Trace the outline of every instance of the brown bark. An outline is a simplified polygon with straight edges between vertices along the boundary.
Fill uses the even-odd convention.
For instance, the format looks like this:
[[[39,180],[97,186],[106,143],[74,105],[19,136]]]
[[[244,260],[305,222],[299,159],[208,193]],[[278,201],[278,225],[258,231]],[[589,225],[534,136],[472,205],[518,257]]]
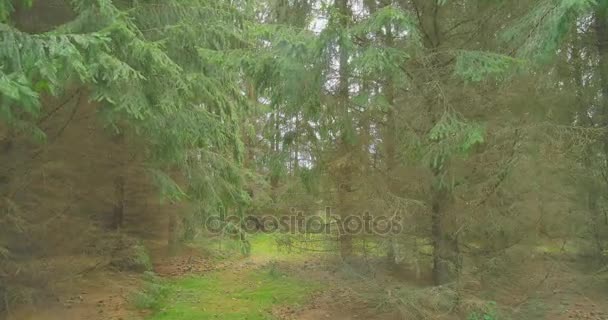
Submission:
[[[431,193],[431,234],[433,246],[433,280],[436,285],[444,285],[455,281],[458,279],[460,268],[460,257],[458,239],[452,234],[448,224],[447,210],[451,201],[451,191],[445,186],[441,184],[442,179],[447,175],[447,163],[443,163],[439,168],[434,168],[433,171]],[[432,51],[437,51],[441,44],[442,40],[442,31],[439,24],[440,6],[437,1],[429,2],[425,2],[413,1],[424,34],[427,39],[425,42],[428,49]],[[439,101],[432,101],[429,107],[434,124],[444,109],[436,110],[435,105],[440,106],[444,104]],[[434,65],[440,65],[441,63],[431,64]]]
[[[389,192],[398,196],[398,183],[395,177],[395,172],[398,163],[397,158],[397,143],[396,139],[397,135],[397,128],[396,119],[397,113],[395,109],[395,96],[394,81],[393,77],[389,74],[384,85],[385,96],[389,106],[386,117],[384,143],[386,155],[386,178],[388,182]],[[389,243],[386,255],[387,262],[391,265],[395,265],[396,253],[394,247],[394,239],[389,236]],[[385,39],[385,45],[390,48],[394,46],[394,37],[392,31],[392,26],[389,25],[386,32]],[[386,6],[390,5],[392,1],[384,1],[383,5]]]
[[[116,230],[120,230],[123,226],[124,219],[125,203],[125,177],[121,175],[116,177],[114,181],[115,200],[114,204],[112,222],[112,228]]]
[[[434,186],[431,210],[432,226],[433,260],[433,277],[435,285],[442,285],[450,283],[457,279],[459,268],[459,252],[457,239],[453,237],[446,225],[446,208],[450,200],[449,191],[440,186]]]
[[[598,65],[601,88],[601,98],[600,107],[595,118],[594,124],[604,128],[608,125],[608,7],[604,4],[599,4],[594,14],[594,29],[596,37],[596,42],[599,58]],[[604,263],[606,259],[603,255],[604,247],[604,240],[602,236],[602,231],[600,227],[605,218],[599,204],[599,200],[601,191],[596,188],[592,187],[588,195],[588,200],[589,210],[591,214],[592,229],[598,257],[600,257],[601,262]],[[608,134],[604,134],[601,138],[601,145],[604,157],[608,156]]]
[[[177,249],[179,244],[178,215],[176,211],[172,209],[169,213],[168,232],[168,240],[167,244],[169,253],[174,253]]]
[[[115,198],[114,201],[112,222],[111,224],[113,229],[117,230],[121,230],[124,224],[125,208],[126,199],[125,194],[125,189],[128,163],[120,156],[118,165],[119,169],[117,175],[114,179],[113,185],[114,189],[114,194]],[[113,138],[113,142],[117,145],[122,146],[126,146],[124,133],[121,133]]]
[[[271,140],[271,146],[272,152],[275,157],[279,157],[280,147],[279,148],[281,138],[278,109],[272,114],[273,128],[273,132]],[[270,175],[271,195],[272,199],[276,202],[277,201],[279,181],[279,174],[273,170],[277,168],[273,168]]]
[[[339,43],[339,63],[338,110],[344,123],[350,123],[349,118],[349,73],[348,62],[349,54],[344,43]],[[338,204],[341,217],[343,221],[349,214],[350,200],[348,195],[351,191],[352,170],[351,165],[347,160],[338,179]],[[352,235],[342,232],[339,237],[339,247],[341,257],[346,260],[353,256]],[[353,133],[346,129],[346,125],[342,128],[339,152],[339,156],[343,156],[351,153],[352,149],[352,143],[348,135]],[[348,0],[336,0],[335,4],[340,14],[340,25],[344,28],[348,27],[349,13]]]

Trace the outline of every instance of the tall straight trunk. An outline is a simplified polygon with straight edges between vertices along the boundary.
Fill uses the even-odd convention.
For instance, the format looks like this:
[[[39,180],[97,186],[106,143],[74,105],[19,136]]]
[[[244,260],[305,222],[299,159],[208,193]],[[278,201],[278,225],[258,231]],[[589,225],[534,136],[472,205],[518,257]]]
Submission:
[[[294,139],[292,143],[294,147],[294,161],[293,172],[294,176],[297,176],[299,169],[299,136],[300,124],[299,113],[296,114],[295,125],[295,135]]]
[[[392,177],[392,171],[397,167],[396,148],[397,143],[396,140],[397,132],[396,125],[395,94],[394,80],[392,75],[388,74],[384,82],[383,88],[385,97],[389,107],[386,116],[386,121],[385,125],[386,127],[384,140],[388,177]],[[392,30],[392,25],[388,25],[384,38],[385,46],[391,49],[394,45],[394,36]],[[391,5],[391,0],[385,0],[382,6],[387,6]],[[391,191],[394,191],[394,183],[391,183]]]
[[[446,225],[446,208],[450,201],[449,191],[442,186],[434,184],[432,193],[431,214],[432,228],[431,232],[433,249],[433,280],[436,285],[442,285],[450,283],[457,279],[459,270],[459,250],[457,238],[453,237]]]
[[[126,202],[125,191],[128,162],[126,160],[119,158],[119,171],[113,182],[114,194],[114,200],[111,227],[116,230],[121,230],[124,223]],[[113,142],[118,145],[124,147],[126,144],[126,139],[124,133],[120,133],[113,138]]]
[[[179,246],[179,240],[180,236],[179,231],[179,218],[178,214],[174,208],[172,208],[169,213],[169,219],[167,227],[168,227],[167,249],[169,254],[173,254],[176,253]]]
[[[279,115],[278,106],[272,114],[272,123],[273,129],[271,141],[272,156],[274,157],[275,162],[279,155],[280,146],[279,148],[281,134],[280,132]],[[270,174],[271,196],[276,203],[277,199],[277,192],[279,181],[279,175],[276,171],[276,167],[273,167]],[[274,162],[272,166],[276,166]]]
[[[395,173],[397,166],[397,154],[396,156],[397,143],[396,139],[397,135],[396,119],[397,113],[395,109],[395,96],[394,81],[393,76],[389,74],[384,84],[385,95],[389,108],[386,115],[385,132],[384,141],[386,156],[386,176],[388,183],[389,192],[397,196],[399,192],[398,187],[399,187],[398,182],[395,178]],[[396,261],[395,239],[391,236],[388,237],[388,249],[386,255],[387,262],[391,265],[395,265]],[[389,48],[393,47],[394,43],[394,37],[392,33],[392,27],[390,24],[387,28],[385,39],[385,45]],[[391,1],[386,1],[384,5],[390,5]]]
[[[571,45],[570,51],[571,59],[570,64],[572,67],[572,77],[576,92],[576,102],[578,107],[575,111],[575,124],[581,126],[590,126],[590,119],[588,114],[589,108],[584,101],[584,93],[583,70],[582,71],[583,62],[581,56],[580,46],[581,46],[580,36],[577,33],[576,37]]]
[[[254,147],[255,149],[254,141],[254,137],[247,135],[245,140],[246,146],[246,153],[244,166],[250,169],[254,169],[255,165],[254,160]],[[248,97],[251,103],[255,108],[258,104],[258,99],[255,86],[251,80],[248,85]]]
[[[601,101],[595,123],[603,128],[608,127],[608,5],[600,3],[594,14],[594,29],[596,36],[596,44],[599,57],[598,65],[601,87]],[[605,220],[599,202],[600,196],[602,191],[597,188],[593,188],[589,193],[589,209],[593,226],[592,229],[596,246],[601,262],[605,262],[605,257],[603,256],[604,246],[603,230],[600,226],[608,227],[604,224]],[[601,138],[601,144],[602,156],[604,159],[608,157],[608,134],[604,134]],[[606,185],[602,182],[597,182],[605,189]]]
[[[346,125],[342,129],[342,133],[339,151],[344,154],[350,154],[352,151],[352,137],[348,137],[349,134],[353,134],[350,129],[346,130],[346,126],[351,125],[349,109],[349,73],[348,62],[349,56],[346,47],[341,40],[339,43],[339,74],[338,97],[338,107],[342,120]],[[347,164],[339,178],[338,189],[338,204],[341,217],[343,222],[349,214],[349,199],[348,194],[351,190],[351,186],[352,174],[351,165]],[[341,257],[345,259],[351,258],[353,254],[352,235],[345,232],[341,232],[339,238],[339,246]],[[340,24],[345,30],[348,26],[349,15],[348,0],[336,0],[335,4],[337,9],[340,14]]]
[[[599,56],[599,62],[598,66],[601,84],[601,92],[602,96],[600,114],[600,123],[603,127],[608,124],[608,62],[608,10],[605,5],[600,5],[595,14],[594,27],[596,35],[596,43]]]
[[[592,126],[591,120],[588,115],[589,109],[584,100],[584,88],[582,64],[580,49],[580,40],[578,34],[572,43],[570,53],[571,53],[572,77],[576,90],[576,101],[578,106],[575,117],[576,123],[581,126]],[[599,220],[601,213],[599,202],[600,198],[600,188],[601,182],[592,176],[585,184],[586,200],[587,208],[590,214],[592,225],[593,242],[600,257],[603,250]],[[584,161],[583,163],[587,170],[593,170],[595,165],[593,159],[594,145],[584,151]],[[602,52],[602,46],[600,42],[601,29],[606,28],[600,24],[596,24],[595,28],[598,32],[598,51]]]
[[[112,228],[118,231],[122,229],[124,221],[125,201],[125,176],[121,174],[114,179],[114,189],[115,197],[113,209]]]
[[[244,167],[249,170],[256,171],[255,155],[254,151],[256,147],[255,138],[246,133],[244,141],[245,143],[245,156]],[[255,86],[253,81],[249,81],[247,88],[248,92],[248,97],[251,103],[255,108],[258,104],[258,99]],[[254,190],[250,188],[247,188],[247,192],[251,199],[254,197]]]
[[[460,257],[458,239],[451,232],[448,221],[448,209],[452,198],[449,189],[441,183],[441,182],[447,174],[447,163],[443,163],[439,168],[433,168],[432,186],[431,191],[431,234],[433,249],[433,280],[436,285],[442,285],[454,282],[458,279],[460,268]],[[425,32],[428,36],[427,46],[431,51],[436,52],[439,48],[441,44],[442,38],[439,21],[440,4],[436,1],[428,2],[425,1],[423,16]],[[435,106],[443,106],[442,101],[434,101],[432,106],[428,109],[434,114],[430,115],[437,121],[444,110],[437,110]],[[417,6],[421,6],[422,1],[415,1]]]

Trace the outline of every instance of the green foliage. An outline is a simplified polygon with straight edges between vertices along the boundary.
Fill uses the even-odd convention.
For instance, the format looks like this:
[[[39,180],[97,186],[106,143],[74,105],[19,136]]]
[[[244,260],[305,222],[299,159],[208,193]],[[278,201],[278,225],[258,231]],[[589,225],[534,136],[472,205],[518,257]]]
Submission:
[[[268,276],[272,279],[277,279],[284,275],[279,269],[276,261],[271,261],[268,266],[268,272],[267,270]]]
[[[405,51],[393,48],[386,48],[371,46],[362,50],[362,52],[353,59],[352,63],[357,66],[357,71],[361,72],[363,75],[374,76],[393,73],[398,69],[400,64],[407,60],[409,56]]]
[[[579,16],[590,11],[597,2],[596,0],[543,0],[537,2],[531,10],[516,23],[507,29],[502,36],[505,41],[516,48],[519,56],[534,59],[543,60],[554,55],[563,40],[576,24],[575,21]]]
[[[187,196],[181,188],[176,184],[174,180],[170,178],[167,174],[161,171],[157,170],[151,170],[150,175],[154,178],[156,182],[160,187],[160,191],[161,199],[168,200],[172,202],[176,202],[183,199]]]
[[[467,320],[499,320],[500,318],[497,311],[495,302],[490,302],[482,309],[484,310],[476,311],[472,312],[467,318]]]
[[[269,169],[271,177],[283,177],[287,174],[287,170],[283,164],[287,161],[288,155],[284,151],[279,153],[269,154],[265,156],[263,160]]]
[[[480,82],[486,79],[503,79],[526,65],[524,61],[553,56],[578,20],[599,4],[591,0],[555,0],[527,1],[534,7],[503,34],[509,54],[455,48],[484,48],[514,17],[510,11],[494,23],[469,13],[490,2],[457,2],[441,0],[415,7],[396,1],[363,1],[360,8],[341,8],[312,1],[271,0],[267,2],[195,0],[152,0],[140,1],[74,0],[69,2],[77,17],[44,33],[32,34],[16,29],[10,19],[14,1],[0,0],[0,121],[18,132],[26,132],[43,141],[44,133],[37,125],[46,108],[40,101],[45,95],[62,96],[76,86],[91,101],[115,131],[136,132],[143,142],[149,172],[161,188],[161,196],[169,201],[190,200],[195,202],[197,215],[186,221],[201,221],[200,217],[234,213],[242,217],[252,202],[243,185],[258,178],[254,172],[270,176],[272,181],[292,179],[314,199],[334,196],[323,186],[326,164],[339,162],[345,177],[334,177],[340,190],[349,190],[344,202],[359,201],[376,188],[368,183],[380,180],[378,191],[396,199],[411,194],[423,198],[428,183],[447,185],[449,161],[456,157],[465,157],[486,140],[484,125],[466,119],[455,109],[462,108],[475,115],[478,101],[468,95],[477,88],[469,85],[463,95],[452,84],[449,70],[469,82]],[[155,319],[209,318],[220,314],[226,318],[260,318],[268,315],[258,310],[276,305],[276,296],[297,304],[308,291],[307,283],[293,279],[285,279],[274,263],[266,272],[238,277],[223,274],[179,280],[168,284],[152,284],[134,300],[139,307],[156,310]],[[222,229],[242,255],[263,251],[268,256],[273,239],[260,237],[251,243],[239,224],[227,222]],[[493,145],[492,153],[472,166],[508,162],[500,168],[485,168],[469,178],[497,171],[498,182],[491,181],[481,190],[500,188],[512,160],[500,161],[505,148]],[[387,182],[384,169],[389,166],[389,138],[396,138],[394,149],[407,149],[407,156],[423,162],[387,170],[396,180]],[[150,261],[142,245],[135,245],[117,263],[117,267],[150,269]],[[431,183],[422,174],[416,184],[396,186],[420,170],[416,166],[432,168],[435,177]],[[289,170],[295,148],[315,162],[297,170]],[[469,315],[470,320],[496,320],[497,314],[492,306]],[[329,19],[323,31],[306,29],[313,15]],[[585,51],[585,67],[597,65],[596,48]],[[517,209],[518,196],[501,192],[504,202]],[[488,225],[484,222],[457,229],[455,236]],[[389,201],[374,195],[373,204],[388,212]],[[259,183],[250,189],[257,195],[266,192],[270,184]],[[242,168],[245,148],[242,137],[249,142],[248,169]],[[179,168],[186,184],[175,183],[172,176]],[[437,227],[467,219],[456,215],[453,220],[439,221]],[[277,187],[278,192],[299,190],[286,183]],[[449,294],[441,305],[451,307],[456,295]],[[594,72],[585,71],[585,81],[597,82]],[[0,245],[0,261],[12,253]],[[425,255],[442,254],[443,248],[430,248]],[[494,131],[503,118],[490,118]],[[565,86],[561,80],[551,79],[549,86]],[[597,91],[587,105],[599,105]],[[474,27],[493,27],[487,35]],[[425,224],[419,224],[414,230],[432,230]],[[437,112],[437,103],[443,103],[447,109]],[[554,101],[557,96],[542,97]]]
[[[485,128],[479,124],[467,122],[463,120],[458,116],[451,112],[445,112],[441,118],[429,132],[429,139],[431,143],[428,154],[426,156],[426,161],[433,170],[441,170],[448,159],[453,156],[460,154],[465,155],[476,145],[484,143]]]
[[[316,113],[319,103],[322,80],[319,76],[317,67],[310,64],[316,61],[316,39],[311,32],[295,30],[288,27],[277,25],[266,25],[252,30],[252,36],[257,37],[259,42],[257,54],[243,58],[244,69],[248,77],[255,81],[257,90],[269,99],[269,107],[275,110],[279,109],[291,112],[300,111],[311,114]]]
[[[272,17],[276,22],[290,25],[298,27],[305,27],[310,22],[312,10],[311,10],[316,1],[312,0],[290,1],[287,0],[270,0],[267,4],[271,7]]]
[[[474,82],[478,82],[492,77],[501,79],[514,72],[524,65],[524,61],[520,59],[516,59],[511,57],[495,53],[475,51],[460,51],[457,56],[457,59],[455,67],[455,73],[466,80]]]
[[[15,0],[0,0],[0,23],[5,23],[7,22],[9,18],[11,13],[13,13],[15,8],[13,3]],[[23,4],[25,8],[30,8],[33,4],[33,0],[17,0],[18,1],[22,4]]]
[[[170,292],[169,288],[165,282],[157,277],[153,274],[148,274],[144,288],[132,295],[130,299],[135,306],[140,309],[146,309],[155,311],[159,311],[168,295]]]
[[[385,34],[388,27],[394,36],[398,39],[406,38],[410,47],[422,47],[421,39],[416,21],[416,19],[407,11],[395,6],[388,5],[377,10],[353,27],[352,30],[353,34],[357,36],[366,36],[372,34]]]
[[[85,98],[96,101],[106,124],[118,131],[123,131],[126,124],[146,142],[149,171],[161,187],[163,197],[175,202],[187,196],[200,204],[204,212],[216,211],[219,205],[229,206],[246,203],[247,199],[243,194],[241,165],[243,145],[240,139],[240,119],[247,106],[241,88],[243,66],[250,49],[255,47],[248,37],[254,19],[250,11],[230,3],[200,0],[176,1],[151,1],[116,4],[109,0],[84,1],[80,0],[71,1],[72,9],[78,14],[75,18],[45,33],[29,34],[11,27],[6,8],[12,8],[10,1],[0,2],[0,37],[0,120],[17,130],[29,133],[39,140],[44,140],[44,133],[37,127],[37,120],[41,115],[40,95],[64,95],[69,88],[80,87],[87,92]],[[178,167],[186,172],[189,186],[179,186],[163,171]]]
[[[310,194],[314,195],[318,195],[320,191],[319,188],[320,183],[320,179],[318,170],[305,168],[302,168],[299,173],[301,181],[306,191]]]
[[[105,78],[107,72],[116,73],[111,77],[117,80],[119,76],[125,76],[127,81],[131,79],[130,74],[116,71],[120,65],[111,59],[103,59],[108,56],[105,52],[110,38],[101,33],[92,33],[87,35],[75,34],[56,34],[52,33],[31,35],[19,31],[5,24],[0,24],[0,107],[2,111],[0,115],[0,120],[22,131],[27,131],[38,136],[44,136],[32,121],[40,115],[40,106],[39,97],[41,93],[59,94],[63,91],[65,86],[75,78],[81,81],[95,81],[97,77]]]

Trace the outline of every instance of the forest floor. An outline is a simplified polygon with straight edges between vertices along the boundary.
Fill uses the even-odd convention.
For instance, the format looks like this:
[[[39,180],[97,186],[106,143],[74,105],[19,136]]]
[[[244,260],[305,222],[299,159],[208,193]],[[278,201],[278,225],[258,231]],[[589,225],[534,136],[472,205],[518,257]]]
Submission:
[[[313,253],[303,253],[279,251],[273,237],[264,235],[252,238],[252,252],[248,258],[226,258],[215,261],[207,259],[214,254],[192,251],[156,263],[155,270],[163,284],[157,288],[158,282],[152,279],[139,299],[135,298],[135,304],[150,311],[146,318],[151,320],[240,319],[260,320],[267,319],[335,319],[339,320],[354,319],[376,319],[380,320],[401,319],[398,315],[378,310],[361,296],[362,282],[345,279],[336,265],[330,263],[321,256]]]
[[[376,275],[373,282],[369,282],[355,270],[344,269],[343,265],[320,254],[279,251],[272,236],[261,236],[252,238],[252,253],[246,258],[239,254],[234,242],[215,243],[184,247],[180,252],[169,255],[162,249],[151,250],[155,272],[143,274],[125,273],[108,270],[98,270],[65,282],[62,287],[58,286],[52,300],[35,308],[29,306],[12,310],[9,320],[166,320],[237,319],[263,320],[362,319],[382,320],[403,319],[384,299],[373,286],[378,286],[378,281],[384,281],[381,288],[388,288],[402,282],[387,275]],[[564,281],[549,290],[549,296],[518,303],[520,311],[518,319],[551,319],[608,320],[607,301],[569,290],[566,284],[574,282],[565,275],[574,273],[570,271],[562,273],[555,271],[553,276]]]
[[[273,319],[287,320],[332,319],[376,319],[380,320],[401,319],[397,314],[379,310],[360,294],[365,288],[365,284],[344,277],[338,265],[328,264],[319,254],[279,252],[272,237],[260,237],[253,240],[252,253],[247,258],[236,254],[232,257],[220,257],[201,247],[187,247],[169,256],[159,250],[153,254],[154,272],[142,275],[104,270],[91,272],[82,277],[75,278],[64,284],[65,290],[59,289],[54,294],[54,298],[36,307],[29,306],[12,310],[8,320],[61,320],[72,319],[101,320],[161,320],[242,319],[258,320]]]

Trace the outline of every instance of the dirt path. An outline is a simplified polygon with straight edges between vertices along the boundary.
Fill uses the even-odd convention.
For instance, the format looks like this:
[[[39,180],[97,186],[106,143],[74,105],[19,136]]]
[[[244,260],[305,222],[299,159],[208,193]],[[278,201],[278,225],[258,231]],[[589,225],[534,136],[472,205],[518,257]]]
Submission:
[[[396,313],[384,313],[368,303],[357,291],[349,286],[354,283],[350,283],[336,273],[335,266],[330,267],[318,257],[312,256],[299,257],[295,259],[285,259],[278,255],[254,254],[249,257],[237,260],[221,262],[214,264],[204,257],[193,253],[183,256],[175,257],[160,261],[155,266],[155,271],[161,276],[179,279],[194,274],[204,274],[212,272],[228,278],[235,283],[248,281],[246,275],[251,272],[264,274],[270,265],[285,276],[298,278],[311,283],[319,284],[319,289],[306,299],[304,305],[297,306],[291,305],[278,305],[272,309],[271,313],[276,319],[284,320],[339,319],[337,320],[356,319],[384,320],[403,319]],[[230,294],[228,289],[225,294]]]
[[[387,314],[381,315],[341,278],[316,257],[309,257],[305,259],[284,260],[276,259],[282,255],[255,255],[245,258],[214,262],[197,250],[190,250],[173,257],[155,257],[154,270],[160,277],[173,281],[179,281],[190,276],[213,274],[223,279],[228,283],[240,284],[252,281],[250,275],[266,272],[271,263],[282,274],[303,283],[315,283],[318,287],[313,294],[305,298],[304,304],[295,306],[278,302],[270,311],[276,319],[287,320],[336,319],[340,320],[353,319],[375,319],[380,320],[401,319],[395,315]],[[136,309],[133,305],[132,298],[135,293],[140,291],[145,285],[141,275],[108,271],[96,271],[59,286],[53,298],[39,304],[39,307],[23,307],[12,311],[8,320],[141,320],[146,319],[149,313]],[[238,290],[232,292],[228,288],[222,295],[239,294]],[[277,300],[282,299],[279,289]]]

